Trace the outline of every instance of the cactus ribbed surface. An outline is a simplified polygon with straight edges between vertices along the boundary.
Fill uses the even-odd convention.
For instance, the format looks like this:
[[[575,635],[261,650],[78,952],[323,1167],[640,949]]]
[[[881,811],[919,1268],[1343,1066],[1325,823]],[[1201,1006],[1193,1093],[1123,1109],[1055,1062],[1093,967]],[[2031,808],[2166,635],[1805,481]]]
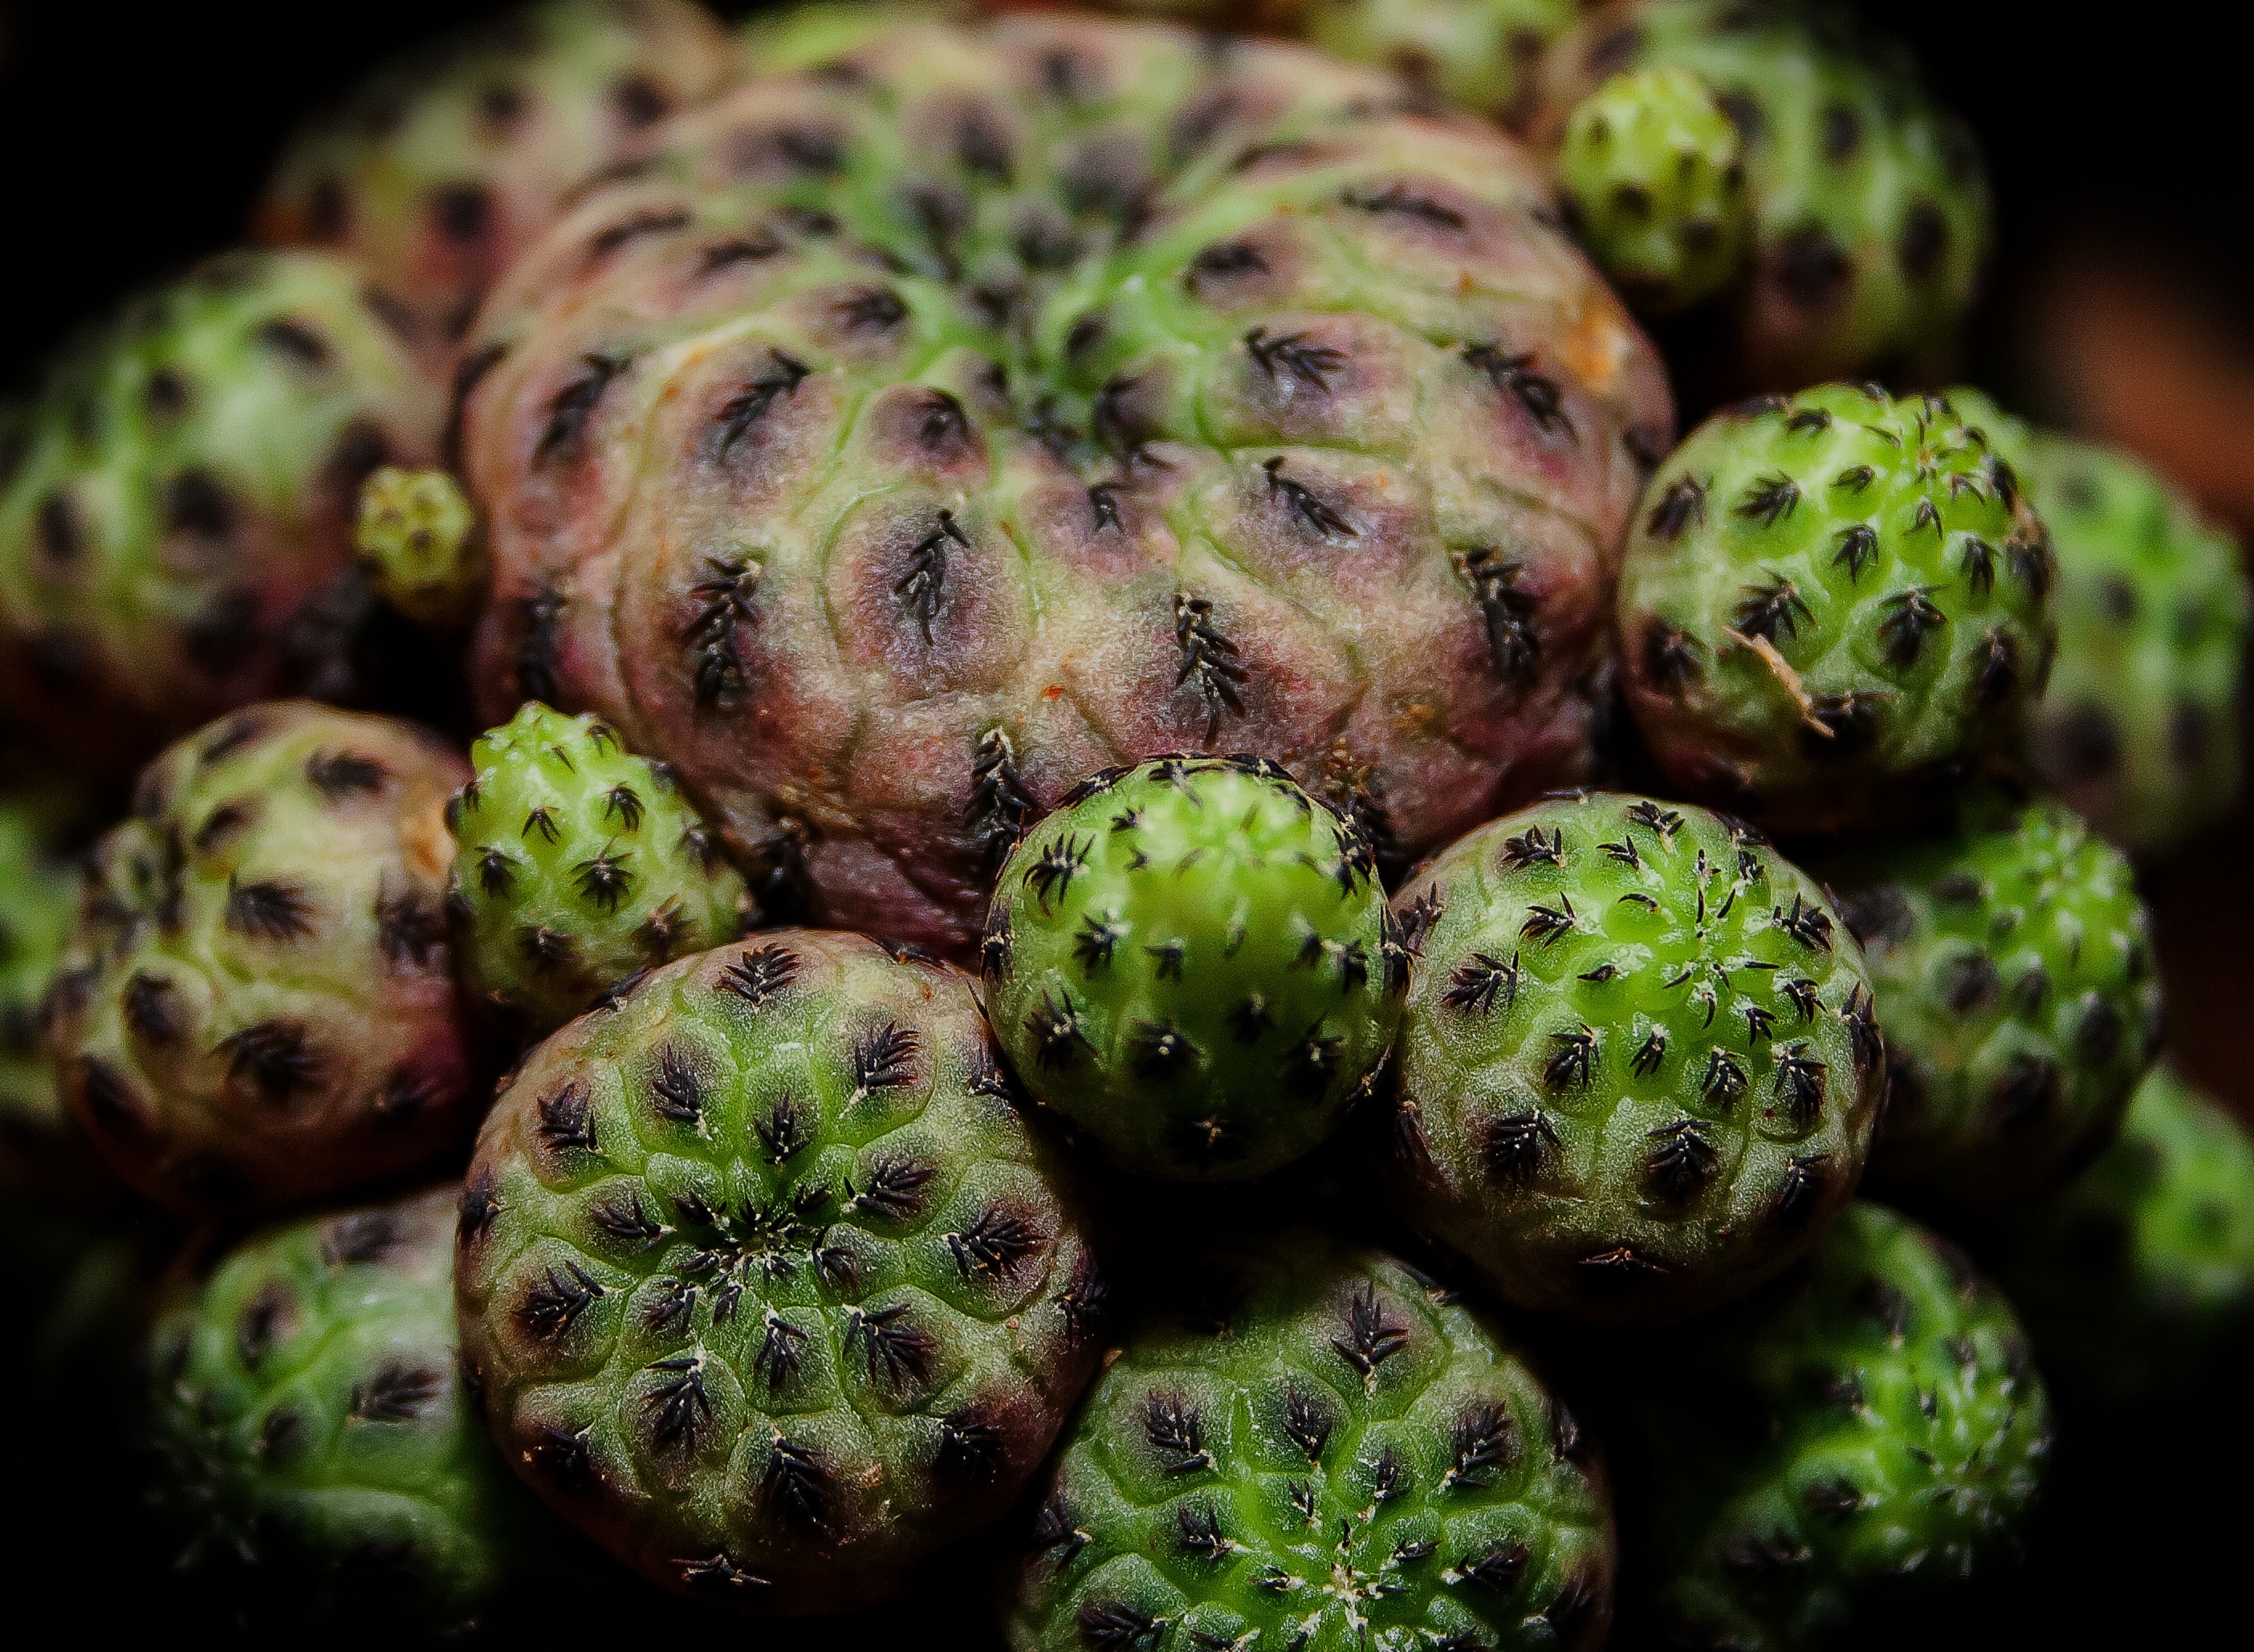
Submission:
[[[1065,1444],[1013,1573],[1007,1637],[1015,1652],[1267,1646],[1348,1652],[1368,1647],[1596,1648],[1612,1617],[1614,1562],[1610,1500],[1592,1439],[1492,1324],[1429,1279],[1385,1256],[1345,1250],[1311,1232],[1288,1232],[1257,1248],[1186,1261],[1181,1292],[1211,1302],[1209,1312],[1185,1312],[1136,1334],[1100,1379]]]
[[[1863,958],[1821,887],[1748,829],[1705,812],[1620,794],[1596,794],[1549,801],[1470,834],[1402,888],[1395,908],[1417,956],[1396,1062],[1395,1201],[1410,1222],[1453,1246],[1499,1295],[1520,1306],[1597,1319],[1681,1319],[1752,1289],[1804,1251],[1852,1192],[1869,1150],[1886,1066]]]
[[[999,1516],[1035,1470],[1094,1367],[1105,1290],[1044,1152],[1018,1116],[966,976],[858,936],[782,929],[659,969],[609,1010],[575,1021],[534,1052],[487,1119],[459,1208],[457,1284],[465,1347],[497,1439],[550,1505],[653,1581],[726,1607],[785,1614],[857,1609],[898,1588],[913,1562]]]
[[[892,29],[816,72],[761,79],[680,120],[652,169],[592,192],[511,271],[466,344],[464,447],[471,490],[490,522],[496,580],[472,674],[495,720],[527,696],[602,715],[634,750],[668,760],[755,878],[761,904],[970,956],[1000,847],[1092,771],[1167,752],[1256,750],[1356,816],[1396,864],[1586,766],[1618,530],[1670,429],[1667,392],[1651,349],[1551,218],[1537,162],[1469,117],[1403,114],[1392,83],[1300,47],[1056,15]]]

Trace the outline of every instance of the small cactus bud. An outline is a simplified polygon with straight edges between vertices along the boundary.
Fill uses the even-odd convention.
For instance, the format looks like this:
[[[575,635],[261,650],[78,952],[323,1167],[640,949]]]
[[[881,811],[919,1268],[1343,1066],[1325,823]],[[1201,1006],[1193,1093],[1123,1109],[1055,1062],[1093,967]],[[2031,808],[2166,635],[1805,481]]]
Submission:
[[[363,564],[378,594],[404,614],[431,630],[458,630],[472,618],[484,592],[488,574],[473,508],[451,475],[440,470],[411,471],[386,466],[371,475],[362,488],[355,543]]]
[[[1658,316],[1687,307],[1721,290],[1736,276],[1746,256],[1752,228],[1741,138],[1703,79],[1684,68],[1663,67],[1617,74],[1575,108],[1568,121],[1558,167],[1574,222],[1592,257],[1640,311]]]

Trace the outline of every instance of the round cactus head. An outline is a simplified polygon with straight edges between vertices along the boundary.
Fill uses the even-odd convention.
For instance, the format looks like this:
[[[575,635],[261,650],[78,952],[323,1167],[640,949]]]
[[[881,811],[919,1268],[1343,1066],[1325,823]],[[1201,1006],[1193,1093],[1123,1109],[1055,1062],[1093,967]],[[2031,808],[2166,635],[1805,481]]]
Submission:
[[[1639,1367],[1624,1410],[1651,1456],[1646,1539],[1655,1644],[1769,1652],[1829,1643],[1851,1626],[1917,1625],[1939,1594],[2015,1560],[2050,1447],[2049,1404],[2012,1307],[1950,1242],[1881,1207],[1857,1201],[1826,1233],[1802,1270],[1669,1344],[1661,1363]]]
[[[2219,1372],[2244,1368],[2236,1360],[2254,1340],[2254,1139],[2222,1104],[2157,1067],[2134,1095],[2117,1141],[2056,1195],[2018,1214],[2004,1234],[1998,1273],[2026,1323],[2040,1366],[2062,1398],[2122,1407],[2198,1392]]]
[[[382,68],[340,110],[296,136],[270,183],[255,225],[259,240],[270,244],[331,246],[353,255],[408,309],[435,361],[467,325],[487,284],[559,214],[570,192],[592,174],[634,160],[669,113],[704,98],[727,80],[735,65],[724,30],[690,0],[533,0],[509,15]]]
[[[2162,854],[2222,817],[2238,796],[2241,780],[2241,710],[2250,606],[2254,606],[2237,545],[2155,472],[2129,456],[2047,432],[2035,433],[2020,470],[2051,532],[2058,559],[2059,663],[2033,719],[2031,751],[2042,777],[2107,836],[2139,854]]]
[[[1876,388],[1831,385],[1735,408],[1701,424],[1653,478],[1628,545],[1618,602],[1628,703],[1662,771],[1693,795],[1746,813],[1780,831],[1864,830],[1936,810],[1982,761],[2017,747],[2028,705],[2042,689],[2055,645],[2050,542],[2010,463],[1942,400],[1896,400]]]
[[[214,259],[130,304],[112,323],[65,349],[29,406],[0,416],[0,701],[80,767],[125,777],[160,744],[228,710],[325,676],[323,609],[352,565],[352,537],[362,480],[385,462],[430,463],[438,440],[442,402],[349,262],[322,254],[234,254]]]
[[[1448,850],[1396,897],[1404,927],[1418,954],[1397,1051],[1396,1188],[1404,1214],[1455,1247],[1507,1300],[1593,1319],[1680,1318],[1752,1289],[1805,1250],[1853,1190],[1868,1152],[1886,1068],[1863,959],[1822,889],[1749,829],[1702,811],[1614,794],[1555,799],[1480,830]]]
[[[896,1587],[910,1562],[998,1516],[1039,1464],[1093,1368],[1102,1290],[1068,1205],[1013,1106],[967,976],[858,937],[785,929],[654,971],[611,1010],[575,1021],[536,1050],[486,1121],[460,1207],[457,1284],[464,1340],[497,1438],[551,1505],[652,1580],[725,1606],[784,1614],[850,1609]]]
[[[1341,58],[1388,69],[1405,80],[1421,103],[1436,108],[1446,103],[1473,110],[1516,129],[1532,114],[1537,66],[1545,49],[1574,19],[1573,0],[1300,0],[1307,38]]]
[[[155,1328],[153,1421],[167,1464],[162,1496],[186,1545],[181,1564],[209,1586],[226,1588],[229,1607],[297,1628],[307,1621],[438,1629],[462,1625],[528,1570],[540,1515],[487,1441],[458,1374],[450,1274],[453,1194],[440,1188],[404,1200],[297,1222],[244,1240]]]
[[[1367,1091],[1391,1040],[1407,973],[1366,837],[1273,766],[1251,759],[1166,758],[1096,775],[1021,840],[1001,869],[989,913],[984,956],[989,1010],[1012,1063],[1033,1095],[1088,1131],[1124,1169],[1175,1179],[1239,1179],[1263,1174],[1320,1144],[1355,1096]]]
[[[1623,520],[1672,426],[1662,371],[1625,310],[1555,229],[1548,179],[1532,158],[1469,116],[1405,113],[1396,82],[1303,47],[1054,13],[886,30],[821,69],[760,79],[676,121],[654,167],[595,189],[500,284],[466,346],[465,477],[486,520],[495,575],[472,675],[494,721],[529,697],[599,712],[634,749],[667,760],[760,886],[763,907],[970,956],[1001,845],[1095,770],[1172,751],[1256,751],[1360,813],[1382,850],[1410,859],[1514,802],[1584,773],[1606,675],[1612,576]]]
[[[718,944],[742,932],[746,914],[745,887],[665,767],[627,753],[612,730],[591,714],[570,718],[538,703],[527,703],[509,724],[482,734],[472,749],[473,776],[447,807],[456,845],[449,899],[456,918],[460,973],[469,990],[536,1035],[550,1031],[649,968]]]
[[[1345,1250],[1301,1231],[1242,1253],[1195,1258],[1183,1284],[1213,1302],[1198,1323],[1164,1324],[1137,1335],[1104,1372],[1067,1439],[1014,1576],[1007,1634],[1013,1652],[1084,1652],[1085,1648],[1303,1647],[1312,1652],[1396,1646],[1583,1648],[1602,1645],[1611,1617],[1614,1547],[1609,1496],[1590,1442],[1565,1408],[1487,1321],[1421,1275],[1385,1256]]]
[[[1980,797],[1969,803],[1958,827],[1836,858],[1822,866],[1866,954],[1891,1060],[1886,1127],[1872,1164],[1874,1183],[1963,1208],[1990,1210],[2056,1186],[2110,1140],[2132,1092],[2158,1053],[2163,1002],[2148,914],[2127,859],[2062,804]]]
[[[1558,158],[1560,178],[1577,231],[1596,261],[1642,313],[1662,314],[1688,307],[1719,290],[1736,276],[1746,256],[1752,220],[1746,203],[1742,139],[1703,79],[1683,68],[1660,67],[1615,75],[1577,107],[1567,122]]]
[[[361,564],[377,594],[409,617],[434,630],[458,631],[472,618],[483,596],[486,575],[473,509],[451,475],[443,471],[410,471],[388,466],[372,475],[363,487],[355,537]]]
[[[52,1041],[68,1103],[80,1126],[113,1166],[145,1195],[188,1211],[268,1209],[337,1193],[426,1162],[466,1134],[478,1074],[456,999],[442,899],[450,847],[441,808],[466,766],[433,737],[406,724],[297,702],[248,708],[177,745],[142,775],[131,818],[105,836],[94,854],[75,936],[54,988]]]
[[[1557,143],[1576,109],[1616,75],[1670,69],[1697,74],[1712,90],[1744,144],[1745,204],[1752,226],[1751,253],[1716,303],[1722,347],[1705,359],[1678,358],[1677,368],[1720,395],[1796,388],[1824,379],[1898,371],[1945,357],[1978,288],[1992,238],[1988,185],[1970,130],[1928,98],[1908,55],[1896,43],[1856,27],[1848,7],[1720,0],[1613,0],[1586,9],[1545,58],[1532,129],[1540,140]]]

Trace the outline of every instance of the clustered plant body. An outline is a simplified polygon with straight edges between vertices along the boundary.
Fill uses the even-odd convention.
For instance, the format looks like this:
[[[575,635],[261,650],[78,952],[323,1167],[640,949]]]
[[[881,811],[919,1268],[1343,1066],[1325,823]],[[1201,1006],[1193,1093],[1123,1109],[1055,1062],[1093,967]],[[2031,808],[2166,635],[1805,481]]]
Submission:
[[[823,0],[724,26],[688,0],[540,0],[382,73],[291,144],[242,250],[198,262],[76,340],[0,416],[0,1270],[21,1297],[0,1404],[32,1431],[18,1476],[123,1600],[150,1594],[129,1472],[180,1545],[167,1620],[357,1638],[711,1640],[726,1617],[867,1616],[802,1636],[1000,1637],[1018,1652],[1593,1652],[1604,1643],[1794,1652],[1951,1621],[2039,1530],[2054,1376],[2069,1430],[2146,1472],[2156,1417],[2228,1395],[2254,1333],[2254,1140],[2164,1063],[2160,960],[2137,878],[2222,819],[2236,791],[2249,587],[2234,547],[2152,471],[1938,383],[1989,245],[1976,150],[1885,42],[1793,0],[1117,0],[1108,20],[1012,0]],[[2116,1507],[2059,1522],[2103,1559]]]
[[[1873,1179],[1908,1197],[1992,1210],[2054,1186],[2110,1140],[2132,1095],[2158,1052],[2163,1006],[2149,917],[2126,858],[2061,804],[1976,796],[1953,827],[1828,858],[1823,867],[1867,957],[1880,1024],[1893,1046],[1886,1129],[1873,1166]]]
[[[0,705],[83,768],[125,779],[160,745],[233,708],[320,678],[341,643],[326,620],[340,580],[349,577],[361,481],[385,463],[428,464],[437,456],[444,402],[360,270],[344,258],[311,252],[233,252],[205,261],[175,281],[144,293],[61,352],[27,402],[0,409]]]
[[[1422,852],[1586,764],[1618,528],[1670,435],[1669,399],[1649,346],[1551,221],[1534,160],[1469,117],[1400,114],[1388,80],[1298,47],[1046,14],[969,28],[912,24],[865,42],[822,71],[757,80],[676,122],[652,166],[592,192],[502,281],[465,346],[464,461],[488,525],[495,575],[472,676],[494,721],[529,696],[597,710],[634,749],[672,762],[731,850],[758,866],[761,905],[969,956],[997,864],[1018,831],[1096,769],[1171,751],[1256,751],[1356,816],[1390,864]]]
[[[1856,1628],[1908,1634],[1951,1590],[2013,1564],[2051,1446],[2049,1403],[2012,1308],[1951,1242],[1882,1207],[1858,1201],[1827,1230],[1804,1267],[1752,1300],[1699,1326],[1623,1403],[1648,1461],[1650,1499],[1629,1548],[1644,1555],[1653,1585],[1638,1628],[1670,1645],[1748,1652],[1825,1644]]]
[[[455,1197],[444,1186],[400,1200],[294,1222],[242,1241],[161,1319],[154,1333],[152,1425],[165,1466],[160,1489],[169,1522],[183,1543],[179,1565],[211,1586],[238,1593],[243,1616],[277,1626],[464,1625],[538,1565],[536,1514],[486,1437],[458,1365],[450,1276]]]
[[[1660,771],[1684,791],[1784,832],[1868,831],[1936,812],[1985,765],[2014,749],[2050,670],[2056,643],[2050,540],[2009,462],[1983,430],[1939,398],[1896,399],[1877,387],[1829,385],[1743,404],[1711,417],[1685,440],[1655,477],[1630,537],[1619,592],[1619,630],[1627,703]]]

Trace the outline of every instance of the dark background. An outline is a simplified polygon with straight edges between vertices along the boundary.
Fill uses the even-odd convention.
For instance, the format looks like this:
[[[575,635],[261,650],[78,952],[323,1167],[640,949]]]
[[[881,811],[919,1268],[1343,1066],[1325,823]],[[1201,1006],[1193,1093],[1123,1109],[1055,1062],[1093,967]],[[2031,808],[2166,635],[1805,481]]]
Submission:
[[[2244,535],[2254,533],[2254,215],[2244,209],[2250,162],[2244,55],[2189,11],[2104,15],[2105,27],[2081,26],[2054,6],[1949,0],[1936,7],[1862,7],[1914,47],[1937,93],[1980,131],[1998,196],[1998,262],[1967,343],[1969,372],[2021,410],[2132,445],[2177,476]],[[382,5],[105,4],[95,0],[0,0],[0,383],[19,378],[72,325],[238,233],[265,171],[290,129],[388,52],[498,5],[397,0]],[[2020,1643],[2150,1645],[2183,1637],[2214,1614],[2236,1616],[2250,1518],[2235,1488],[2250,1465],[2249,1427],[2216,1428],[2244,1404],[2210,1404],[2067,1422],[2065,1454],[2029,1572],[1916,1631],[1925,1648]],[[2243,813],[2155,877],[2180,1061],[2254,1118],[2254,1071],[2237,1040],[2254,1017],[2254,885],[2244,861],[2254,836]],[[115,1626],[135,1594],[98,1531],[32,1563],[14,1595],[23,1607],[44,1594],[86,1628]],[[986,1634],[951,1631],[947,1611],[822,1634],[830,1648],[979,1645]],[[36,1494],[12,1503],[35,1520]]]

